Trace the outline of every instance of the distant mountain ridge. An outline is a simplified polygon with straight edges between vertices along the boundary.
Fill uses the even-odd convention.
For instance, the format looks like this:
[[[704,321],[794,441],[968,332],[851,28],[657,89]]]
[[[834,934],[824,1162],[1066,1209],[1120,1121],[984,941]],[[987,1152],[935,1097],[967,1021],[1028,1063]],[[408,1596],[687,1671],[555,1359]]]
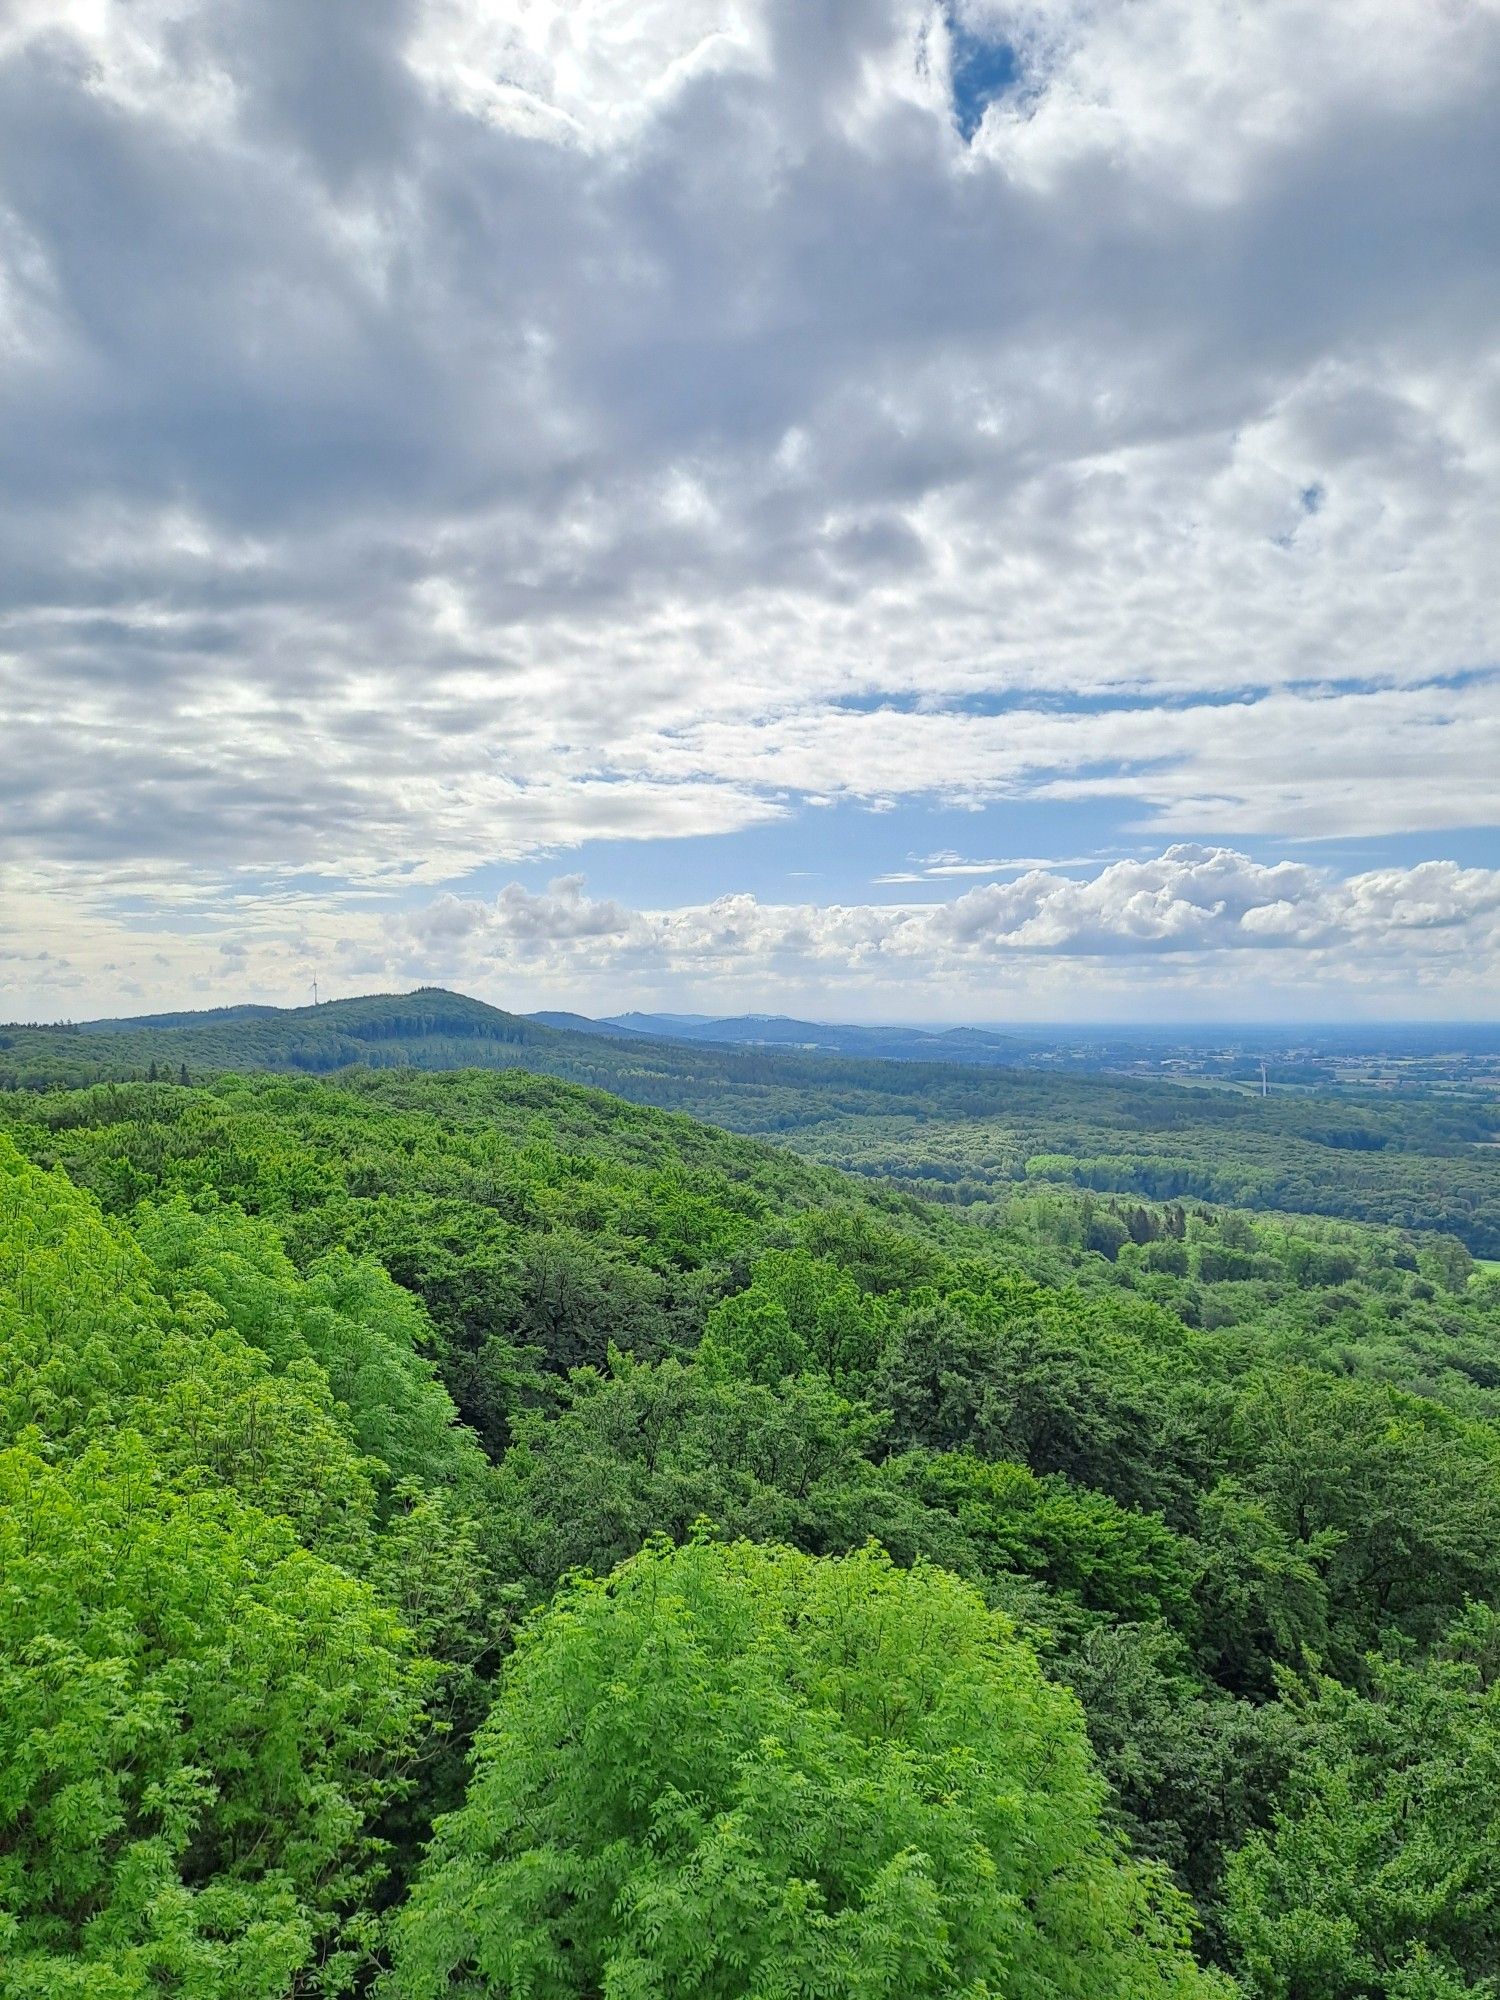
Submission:
[[[596,1019],[566,1010],[543,1010],[524,1017],[546,1027],[572,1032],[618,1038],[656,1032],[625,1025],[620,1022]]]
[[[990,1066],[1018,1064],[1035,1045],[975,1029],[934,1030],[818,1023],[778,1015],[708,1016],[631,1014],[598,1020],[566,1009],[519,1015],[443,987],[422,987],[405,994],[375,994],[288,1008],[249,1003],[201,1011],[182,1010],[32,1028],[12,1024],[0,1033],[29,1038],[52,1036],[102,1049],[108,1041],[113,1062],[146,1066],[153,1061],[214,1068],[247,1067],[323,1072],[357,1063],[435,1068],[510,1066],[511,1058],[495,1061],[500,1051],[524,1050],[552,1058],[539,1066],[570,1074],[569,1055],[593,1064],[605,1059],[598,1045],[698,1047],[853,1059]]]
[[[681,1042],[706,1042],[727,1046],[777,1048],[874,1060],[1015,1064],[1031,1051],[1034,1041],[975,1028],[932,1029],[815,1022],[780,1015],[758,1014],[724,1017],[628,1012],[592,1024],[594,1031],[621,1031]],[[550,1021],[561,1017],[536,1016]]]
[[[422,987],[405,994],[379,994],[286,1008],[253,1002],[202,1011],[180,1010],[133,1017],[111,1017],[68,1025],[52,1032],[91,1037],[169,1034],[190,1038],[170,1059],[222,1066],[244,1065],[322,1071],[362,1061],[382,1067],[399,1044],[405,1065],[436,1068],[463,1066],[463,1046],[545,1049],[560,1055],[569,1039],[702,1045],[879,1061],[1012,1066],[1034,1057],[1036,1040],[972,1028],[933,1029],[816,1022],[769,1013],[723,1017],[635,1012],[597,1019],[566,1009],[519,1015],[442,987]],[[469,1059],[492,1067],[483,1053]]]

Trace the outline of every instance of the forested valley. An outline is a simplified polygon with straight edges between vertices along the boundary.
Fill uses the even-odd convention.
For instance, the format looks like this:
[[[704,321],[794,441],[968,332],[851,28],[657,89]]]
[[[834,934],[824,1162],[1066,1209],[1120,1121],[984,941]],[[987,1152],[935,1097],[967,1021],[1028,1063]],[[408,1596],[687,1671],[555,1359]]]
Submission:
[[[290,1009],[251,1006],[114,1021],[0,1028],[0,1089],[45,1089],[119,1078],[200,1080],[229,1069],[328,1075],[348,1066],[429,1070],[526,1068],[778,1142],[818,1161],[977,1213],[1010,1197],[1016,1183],[1036,1179],[1161,1200],[1182,1199],[1384,1223],[1455,1235],[1476,1256],[1500,1260],[1500,1098],[1488,1052],[1443,1089],[1280,1091],[1266,1098],[1229,1089],[1199,1089],[1116,1074],[1057,1073],[1034,1067],[859,1059],[787,1048],[689,1044],[587,1024],[584,1032],[509,1013],[458,994],[432,988]]]
[[[277,1061],[261,1016],[217,1025],[8,1032],[0,1107],[0,1973],[4,2000],[274,2000],[293,1995],[588,1997],[1041,2000],[1450,2000],[1500,1991],[1500,1272],[1485,1264],[1495,1196],[1482,1107],[1273,1101],[1144,1085],[817,1060],[494,1037],[516,1060],[437,1073],[474,1043],[438,1024],[397,1062],[340,1069]],[[1128,1161],[1167,1150],[1203,1170],[1154,1183]],[[1299,1147],[1331,1164],[1297,1202],[1284,1197]],[[997,1116],[1016,1134],[945,1181]],[[611,1093],[536,1070],[596,1062]],[[639,1102],[650,1091],[714,1117],[714,1125]]]

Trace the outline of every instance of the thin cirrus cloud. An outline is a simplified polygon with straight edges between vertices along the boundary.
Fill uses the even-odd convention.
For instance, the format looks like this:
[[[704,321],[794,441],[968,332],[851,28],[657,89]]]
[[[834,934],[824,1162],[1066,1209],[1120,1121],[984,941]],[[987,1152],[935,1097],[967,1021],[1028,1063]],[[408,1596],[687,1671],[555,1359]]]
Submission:
[[[874,878],[877,885],[940,881],[948,879],[1096,867],[1099,857],[1092,855],[1065,857],[1024,857],[977,859],[963,856],[952,850],[941,850],[926,856],[910,856],[911,867],[890,871]]]
[[[442,924],[499,867],[533,898],[563,855],[607,876],[611,948],[616,1000],[729,978],[766,1003],[787,966],[808,982],[860,979],[908,1018],[927,1005],[923,953],[966,953],[979,909],[998,954],[1073,978],[1080,957],[1209,990],[1217,959],[1296,958],[1310,980],[1378,978],[1387,1006],[1472,1007],[1497,968],[1480,867],[1500,816],[1500,619],[1491,576],[1500,534],[1500,5],[1119,0],[670,0],[383,0],[331,9],[285,0],[16,0],[0,30],[0,1012],[110,1010],[122,994],[300,997],[307,966],[342,956],[352,978],[436,973]],[[819,872],[828,807],[880,812],[863,881],[976,884],[945,905],[801,904],[750,878],[766,831],[795,824]],[[1293,872],[1234,921],[1158,889],[1121,918],[1116,870],[1202,847]],[[487,991],[542,977],[535,936],[488,919]],[[660,844],[696,852],[722,892],[659,909]],[[978,815],[973,845],[904,870],[898,856],[947,850],[953,811]],[[1407,922],[1440,879],[1452,867],[1453,918]],[[1089,878],[1025,906],[1012,892],[1063,870]],[[1315,848],[1363,843],[1341,876]]]

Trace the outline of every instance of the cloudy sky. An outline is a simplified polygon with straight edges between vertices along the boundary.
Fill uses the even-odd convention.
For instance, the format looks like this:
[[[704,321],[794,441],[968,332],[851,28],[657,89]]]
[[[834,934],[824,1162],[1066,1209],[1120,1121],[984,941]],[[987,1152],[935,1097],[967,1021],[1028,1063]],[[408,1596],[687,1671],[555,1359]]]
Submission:
[[[0,1016],[50,1017],[336,992],[444,981],[510,1006],[773,1008],[854,1019],[1494,1015],[1500,935],[1500,0],[5,0],[0,0]]]

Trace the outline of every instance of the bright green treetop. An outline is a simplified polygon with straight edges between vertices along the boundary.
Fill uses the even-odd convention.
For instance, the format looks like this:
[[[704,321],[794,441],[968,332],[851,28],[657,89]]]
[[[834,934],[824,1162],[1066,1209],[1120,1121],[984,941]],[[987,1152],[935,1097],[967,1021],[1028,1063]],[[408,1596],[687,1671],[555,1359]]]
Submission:
[[[1032,1654],[965,1584],[927,1565],[902,1572],[874,1547],[838,1560],[703,1538],[679,1550],[654,1543],[604,1581],[575,1580],[526,1631],[480,1741],[468,1804],[442,1823],[425,1873],[399,1925],[392,1992],[410,2000],[456,1995],[722,2000],[917,2000],[926,1995],[1022,2000],[1180,2000],[1220,1992],[1186,1951],[1186,1903],[1099,1831],[1102,1794],[1074,1699],[1045,1681]]]

